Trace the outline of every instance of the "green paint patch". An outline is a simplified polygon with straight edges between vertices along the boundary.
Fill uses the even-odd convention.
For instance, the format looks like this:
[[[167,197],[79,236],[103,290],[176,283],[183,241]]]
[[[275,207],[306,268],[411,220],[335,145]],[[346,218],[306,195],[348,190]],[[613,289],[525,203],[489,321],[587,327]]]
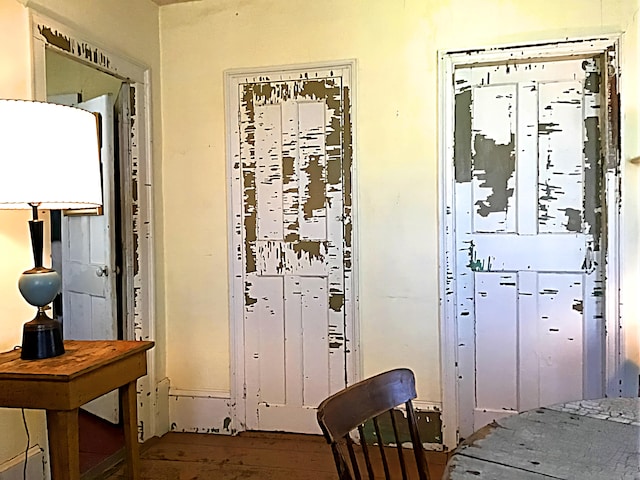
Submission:
[[[581,300],[577,300],[573,302],[572,309],[580,313],[583,313],[583,303]]]
[[[582,228],[582,215],[580,210],[572,208],[566,208],[562,210],[564,211],[567,219],[567,221],[564,225],[568,231],[573,232],[581,232]]]
[[[471,182],[471,169],[472,165],[471,156],[472,118],[471,110],[472,94],[471,90],[467,89],[455,95],[455,115],[454,138],[454,155],[455,181],[459,183]]]
[[[331,293],[329,301],[329,305],[331,310],[338,312],[341,310],[344,305],[344,294],[338,293]]]
[[[325,208],[326,193],[325,190],[325,183],[323,178],[324,174],[324,167],[322,164],[322,157],[318,155],[310,155],[309,164],[305,170],[308,176],[307,195],[307,199],[303,206],[304,218],[310,220],[313,216],[315,211],[319,211]]]
[[[54,33],[51,28],[44,26],[38,26],[38,29],[41,35],[45,38],[48,43],[57,47],[65,51],[72,53],[71,40],[57,31]]]
[[[302,258],[303,252],[311,258],[309,259],[315,259],[319,261],[323,261],[327,248],[326,247],[325,242],[315,241],[300,241],[300,242],[293,244],[293,251],[297,254],[298,258]],[[324,252],[321,252],[321,246],[324,246]]]
[[[416,417],[420,439],[422,443],[429,443],[442,444],[442,429],[441,412],[433,411],[416,411]],[[398,429],[398,436],[402,444],[411,444],[411,439],[407,423],[405,418],[406,412],[399,410],[394,410],[393,413]],[[378,420],[383,445],[389,446],[395,443],[395,439],[390,415],[385,415]],[[372,421],[368,421],[364,426],[365,441],[369,444],[378,444],[379,440],[377,437]]]
[[[491,257],[489,256],[485,261],[477,258],[477,255],[475,249],[475,244],[471,240],[469,250],[469,262],[466,266],[475,272],[490,271],[491,269]]]

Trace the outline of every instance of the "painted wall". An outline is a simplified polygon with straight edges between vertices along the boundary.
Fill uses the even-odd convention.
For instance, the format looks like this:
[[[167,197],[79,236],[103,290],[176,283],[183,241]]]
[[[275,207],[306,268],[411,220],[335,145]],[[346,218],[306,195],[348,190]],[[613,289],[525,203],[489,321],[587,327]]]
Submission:
[[[163,79],[164,174],[166,179],[163,192],[165,231],[166,304],[168,323],[167,371],[173,388],[203,392],[229,390],[229,339],[227,269],[228,244],[225,166],[224,70],[357,58],[356,149],[358,206],[355,213],[358,230],[362,364],[365,377],[400,364],[416,370],[420,400],[441,402],[439,350],[438,153],[438,51],[508,44],[538,42],[637,29],[637,0],[542,0],[535,2],[520,0],[373,0],[330,0],[319,2],[268,0],[205,0],[160,9]],[[630,302],[638,285],[638,260],[634,252],[638,228],[637,167],[625,165],[623,245],[625,249],[623,295]],[[623,87],[634,104],[625,103],[625,131],[632,137],[638,132],[637,89],[630,79]],[[625,47],[623,63],[629,78],[637,77],[637,37],[634,33]],[[630,352],[638,364],[637,325],[629,335]],[[640,154],[637,141],[625,139],[625,158]]]
[[[25,270],[32,267],[32,257],[27,222],[30,217],[30,211],[0,211],[0,299],[2,299],[3,309],[0,332],[0,351],[4,352],[21,343],[22,324],[32,318],[36,312],[22,298],[17,287],[18,276]],[[22,99],[31,97],[31,84],[29,58],[28,18],[26,9],[14,0],[0,0],[0,98],[11,98]],[[0,460],[0,464],[24,452],[27,442],[27,438],[20,410],[0,409]],[[27,411],[26,417],[30,435],[30,445],[46,445],[46,432],[44,428],[44,413],[36,411]]]
[[[158,147],[153,155],[160,161],[160,116],[159,39],[158,8],[150,1],[111,0],[107,2],[86,2],[82,0],[66,0],[60,1],[0,0],[0,98],[33,99],[33,75],[31,62],[29,12],[28,7],[54,20],[60,21],[86,34],[86,38],[98,45],[107,45],[112,50],[151,68],[152,95],[156,116],[150,120],[154,128],[154,139]],[[17,278],[22,271],[33,266],[27,224],[31,213],[27,211],[0,211],[0,298],[3,304],[0,333],[0,351],[8,350],[21,343],[22,323],[31,319],[35,312],[22,298],[17,288]],[[0,465],[7,460],[23,454],[27,439],[19,410],[0,409]],[[45,414],[40,411],[26,411],[32,445],[46,446]],[[157,305],[158,317],[156,335],[159,339],[154,352],[158,357],[157,365],[160,379],[164,374],[163,309],[161,300]],[[161,185],[161,170],[157,167],[155,181]],[[158,240],[158,251],[162,251],[162,242]],[[162,275],[162,263],[159,270]]]

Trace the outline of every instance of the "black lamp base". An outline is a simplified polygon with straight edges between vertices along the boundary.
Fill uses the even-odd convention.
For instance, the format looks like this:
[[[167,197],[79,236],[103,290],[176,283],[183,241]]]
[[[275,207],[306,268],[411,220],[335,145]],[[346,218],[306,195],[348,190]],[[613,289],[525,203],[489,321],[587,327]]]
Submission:
[[[24,324],[21,351],[21,358],[27,360],[32,360],[50,358],[65,354],[60,323],[50,318],[44,312],[40,307],[36,316],[33,320]]]

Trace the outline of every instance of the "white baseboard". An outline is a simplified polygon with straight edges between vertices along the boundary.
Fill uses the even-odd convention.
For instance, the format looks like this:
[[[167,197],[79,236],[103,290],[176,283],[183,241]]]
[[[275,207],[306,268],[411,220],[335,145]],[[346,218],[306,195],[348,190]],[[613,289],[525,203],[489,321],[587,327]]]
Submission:
[[[221,391],[198,391],[170,389],[169,394],[169,409],[170,431],[200,433],[234,435],[237,431],[234,425],[230,396],[229,392]]]
[[[170,430],[169,396],[170,388],[170,382],[168,378],[164,378],[157,383],[156,388],[156,401],[155,436],[162,436]]]
[[[45,467],[44,450],[38,445],[30,447],[27,453],[27,465],[26,478],[29,480],[43,480],[46,478],[45,473]],[[0,464],[0,480],[23,480],[25,455],[22,454]]]
[[[169,389],[169,409],[170,431],[200,433],[233,435],[239,431],[234,424],[232,407],[229,392],[223,391],[201,391]],[[426,412],[441,413],[441,403],[419,401],[413,400],[415,412]],[[443,451],[443,444],[426,441],[424,445],[427,450]]]
[[[417,411],[431,411],[440,412],[442,408],[442,404],[441,403],[421,401],[419,400],[412,400],[414,407]]]

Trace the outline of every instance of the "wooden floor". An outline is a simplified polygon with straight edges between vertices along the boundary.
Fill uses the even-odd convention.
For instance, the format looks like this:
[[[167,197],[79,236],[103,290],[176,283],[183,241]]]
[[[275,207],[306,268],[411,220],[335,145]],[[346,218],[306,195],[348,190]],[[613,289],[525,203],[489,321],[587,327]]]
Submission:
[[[161,438],[156,438],[144,444],[141,450],[142,480],[227,480],[244,479],[267,480],[338,480],[329,447],[320,436],[291,434],[246,432],[233,436],[170,432]],[[427,457],[432,480],[441,480],[447,458],[447,454],[436,452],[429,452]],[[119,480],[125,478],[122,464],[104,473],[101,477],[106,480]]]

